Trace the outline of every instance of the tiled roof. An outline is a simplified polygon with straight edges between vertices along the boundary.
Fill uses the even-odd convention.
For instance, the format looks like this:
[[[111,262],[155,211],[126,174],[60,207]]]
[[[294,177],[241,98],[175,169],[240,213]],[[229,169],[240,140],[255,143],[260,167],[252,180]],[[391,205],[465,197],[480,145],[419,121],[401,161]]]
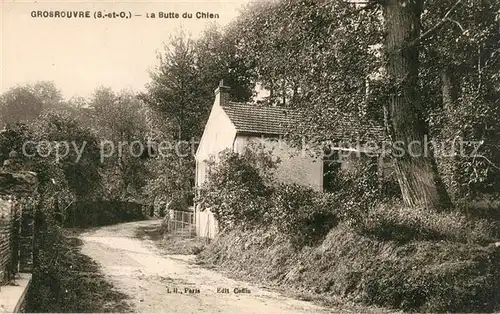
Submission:
[[[291,126],[301,124],[300,119],[296,119],[297,112],[281,107],[270,107],[241,103],[231,102],[227,105],[222,106],[224,110],[236,128],[237,132],[260,134],[283,135],[291,130]],[[339,114],[335,122],[331,124],[336,126],[328,132],[336,138],[334,140],[352,141],[354,139],[382,141],[384,138],[384,129],[371,123],[363,122],[346,114],[343,115]]]
[[[229,104],[222,107],[236,128],[237,132],[244,132],[262,134],[282,135],[286,133],[288,126],[292,120],[291,118],[290,111],[281,107],[266,107],[257,105],[253,105],[241,103],[230,102]]]

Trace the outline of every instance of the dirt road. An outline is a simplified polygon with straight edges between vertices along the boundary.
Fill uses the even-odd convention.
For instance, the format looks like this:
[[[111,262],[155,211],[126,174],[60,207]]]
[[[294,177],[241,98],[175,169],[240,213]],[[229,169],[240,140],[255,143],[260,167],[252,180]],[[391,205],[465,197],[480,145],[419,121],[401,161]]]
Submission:
[[[295,300],[281,295],[275,292],[264,290],[245,282],[232,280],[214,271],[201,268],[193,264],[194,256],[178,255],[162,255],[151,241],[135,238],[137,227],[160,223],[157,221],[142,221],[105,227],[82,234],[81,238],[84,242],[82,252],[101,264],[105,275],[115,286],[118,290],[128,295],[132,304],[137,312],[162,313],[330,313],[330,310],[304,301]]]

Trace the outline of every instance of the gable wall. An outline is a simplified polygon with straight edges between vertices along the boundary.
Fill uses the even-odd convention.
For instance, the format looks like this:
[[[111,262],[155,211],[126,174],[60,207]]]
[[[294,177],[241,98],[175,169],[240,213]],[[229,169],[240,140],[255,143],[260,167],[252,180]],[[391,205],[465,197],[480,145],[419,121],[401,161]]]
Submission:
[[[216,102],[213,107],[205,128],[201,141],[196,154],[196,185],[199,186],[206,180],[207,167],[206,162],[211,156],[217,157],[218,153],[233,146],[234,138],[235,140],[236,131],[234,126],[218,103]]]
[[[304,152],[304,153],[296,148],[292,147],[282,140],[244,135],[237,134],[234,145],[234,152],[243,153],[246,146],[254,147],[253,144],[257,143],[258,145],[262,144],[265,148],[272,151],[274,156],[278,157],[280,161],[276,170],[276,177],[279,182],[284,183],[294,183],[305,186],[308,186],[318,191],[323,191],[323,163],[321,159],[316,159]]]

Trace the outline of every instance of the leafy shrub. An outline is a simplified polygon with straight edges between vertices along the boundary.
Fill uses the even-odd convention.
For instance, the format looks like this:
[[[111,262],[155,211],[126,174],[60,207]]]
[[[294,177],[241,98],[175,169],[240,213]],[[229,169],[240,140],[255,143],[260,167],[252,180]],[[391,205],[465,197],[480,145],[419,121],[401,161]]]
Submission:
[[[378,166],[378,162],[377,158],[371,158],[364,155],[354,158],[350,158],[347,162],[345,167],[340,169],[337,174],[337,185],[336,192],[344,199],[346,207],[351,208],[363,208],[367,211],[374,206],[389,198],[400,197],[400,192],[399,187],[393,175],[385,168],[386,175],[380,177],[377,170]]]
[[[138,203],[119,201],[95,201],[91,202],[87,201],[73,203],[69,208],[66,214],[65,225],[72,227],[86,227],[107,225],[124,222],[134,221],[144,219],[144,214],[142,211],[142,205]]]
[[[470,219],[458,211],[447,213],[441,213],[433,212],[423,209],[402,207],[401,205],[394,203],[387,203],[375,207],[357,227],[358,232],[366,235],[371,236],[383,241],[396,241],[404,243],[416,240],[435,241],[445,240],[466,243],[474,243],[486,245],[493,242],[500,237],[500,224],[498,221],[483,219]]]
[[[257,168],[254,157],[249,150],[247,154],[241,155],[226,149],[219,155],[220,161],[216,166],[212,164],[211,172],[209,173],[207,181],[200,190],[197,200],[203,209],[210,208],[219,222],[221,229],[231,228],[235,226],[245,227],[249,227],[262,222],[269,207],[268,202],[271,193],[271,189],[266,183],[264,178],[261,174],[261,170]]]
[[[222,229],[230,229],[236,227],[245,228],[265,225],[267,226],[274,225],[282,232],[293,239],[294,243],[299,247],[305,244],[312,244],[326,234],[337,222],[338,199],[330,197],[330,198],[309,188],[296,185],[276,184],[267,170],[272,169],[275,164],[265,155],[255,155],[255,151],[240,155],[227,150],[220,155],[220,162],[212,168],[207,181],[200,191],[198,199],[202,206],[213,211]]]
[[[270,207],[270,215],[273,223],[280,232],[290,237],[295,246],[300,247],[304,245],[311,245],[324,236],[338,221],[337,208],[332,204],[332,200],[309,188],[303,187],[295,184],[291,185],[281,184],[274,191],[272,199],[272,207]]]
[[[500,221],[500,194],[484,194],[480,196],[472,199],[466,200],[462,200],[461,202],[457,202],[456,207],[468,217],[473,218],[493,220],[496,221]]]
[[[294,184],[279,184],[274,181],[271,174],[277,164],[272,161],[270,156],[258,150],[248,150],[242,155],[229,151],[225,151],[220,154],[218,163],[212,162],[207,180],[200,190],[197,200],[202,209],[209,207],[216,217],[222,230],[228,230],[236,227],[243,228],[251,228],[257,226],[275,226],[281,232],[291,238],[295,246],[312,245],[322,238],[333,227],[341,220],[355,225],[365,217],[369,203],[372,207],[378,197],[377,180],[370,177],[371,173],[362,173],[363,167],[355,167],[352,173],[346,172],[341,178],[347,189],[333,193],[321,193],[309,188]],[[368,165],[373,168],[373,163]]]

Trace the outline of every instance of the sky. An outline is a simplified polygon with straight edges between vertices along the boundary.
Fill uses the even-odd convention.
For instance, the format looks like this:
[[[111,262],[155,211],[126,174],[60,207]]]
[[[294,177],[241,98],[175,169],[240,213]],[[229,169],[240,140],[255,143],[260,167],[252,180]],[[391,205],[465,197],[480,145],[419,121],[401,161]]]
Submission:
[[[117,91],[124,89],[135,91],[142,91],[149,80],[149,70],[157,64],[156,53],[163,50],[163,43],[181,30],[197,37],[209,23],[216,23],[222,26],[226,25],[238,15],[239,10],[248,0],[236,0],[218,1],[214,0],[182,1],[165,0],[161,1],[49,1],[45,0],[31,1],[22,1],[2,0],[0,7],[1,12],[0,47],[0,94],[16,85],[33,83],[42,80],[53,81],[67,99],[76,96],[88,97],[98,85],[108,86]],[[44,11],[90,11],[91,18],[63,18],[37,17],[39,10],[42,15]],[[131,14],[131,18],[93,18],[99,11],[103,13],[114,12],[125,12]],[[196,18],[196,12],[219,14],[219,19]],[[178,13],[181,18],[158,18],[160,11],[164,14]],[[183,19],[182,14],[186,12],[194,14],[191,19]],[[146,18],[153,13],[157,18]]]

